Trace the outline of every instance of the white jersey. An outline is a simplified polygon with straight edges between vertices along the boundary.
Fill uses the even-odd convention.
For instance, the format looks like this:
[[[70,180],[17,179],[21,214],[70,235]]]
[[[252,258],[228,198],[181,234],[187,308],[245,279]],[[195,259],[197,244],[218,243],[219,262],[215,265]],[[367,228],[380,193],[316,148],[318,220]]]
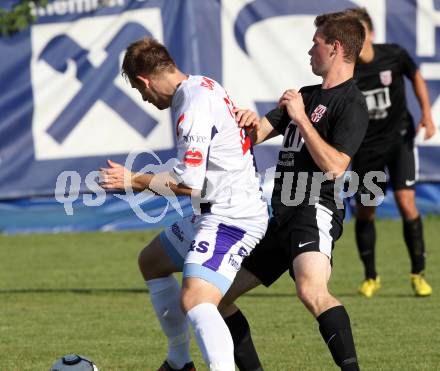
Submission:
[[[173,169],[179,181],[188,187],[201,191],[203,202],[209,205],[212,214],[233,218],[249,218],[267,215],[267,205],[262,199],[262,193],[260,189],[251,148],[251,143],[244,129],[239,129],[232,110],[234,106],[223,87],[216,82],[206,77],[200,76],[189,76],[188,80],[183,81],[175,93],[171,106],[177,139],[177,163]]]

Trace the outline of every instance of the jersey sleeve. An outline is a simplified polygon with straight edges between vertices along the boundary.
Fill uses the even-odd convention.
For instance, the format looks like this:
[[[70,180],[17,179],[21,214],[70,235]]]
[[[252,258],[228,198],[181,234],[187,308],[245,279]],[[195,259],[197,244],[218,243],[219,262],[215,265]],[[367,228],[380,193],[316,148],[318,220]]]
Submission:
[[[365,136],[368,126],[369,117],[368,114],[368,110],[365,102],[360,99],[354,99],[346,102],[338,113],[338,117],[335,118],[336,122],[330,144],[337,150],[346,154],[351,158],[352,158],[359,148]]]
[[[213,118],[210,112],[210,106],[208,101],[203,102],[199,100],[198,105],[192,104],[183,112],[179,112],[177,116],[176,128],[177,142],[177,162],[173,169],[178,181],[188,187],[194,189],[201,190],[205,179],[209,149],[211,142],[211,135],[214,125]]]
[[[265,115],[269,122],[274,128],[277,132],[284,135],[286,129],[290,121],[291,121],[286,110],[282,108],[277,107]]]
[[[414,77],[417,70],[417,65],[408,53],[404,48],[399,47],[399,60],[401,61],[402,71],[402,72],[406,77],[412,81],[414,80]]]

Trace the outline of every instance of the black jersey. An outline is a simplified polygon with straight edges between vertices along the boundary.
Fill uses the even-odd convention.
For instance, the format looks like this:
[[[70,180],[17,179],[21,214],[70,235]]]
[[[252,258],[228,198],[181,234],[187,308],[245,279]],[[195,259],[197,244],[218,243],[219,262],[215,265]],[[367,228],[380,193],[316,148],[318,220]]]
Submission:
[[[412,118],[407,108],[405,92],[404,76],[413,81],[417,68],[416,64],[404,49],[395,44],[374,44],[374,59],[369,63],[358,63],[355,68],[354,77],[358,87],[363,93],[366,99],[369,112],[370,121],[366,136],[362,147],[382,146],[395,141],[408,130],[414,132],[414,127]]]
[[[284,109],[277,108],[268,113],[266,117],[274,128],[285,137],[279,154],[272,200],[274,216],[282,219],[289,214],[290,206],[319,203],[333,211],[337,210],[334,191],[335,181],[325,180],[319,188],[319,179],[323,180],[323,173],[311,156],[297,126],[290,118]],[[304,87],[300,90],[305,106],[305,110],[311,122],[320,135],[325,141],[336,149],[352,157],[358,149],[365,135],[368,124],[368,113],[364,97],[351,78],[343,83],[330,89],[322,89],[320,85]],[[286,204],[286,195],[288,199]]]

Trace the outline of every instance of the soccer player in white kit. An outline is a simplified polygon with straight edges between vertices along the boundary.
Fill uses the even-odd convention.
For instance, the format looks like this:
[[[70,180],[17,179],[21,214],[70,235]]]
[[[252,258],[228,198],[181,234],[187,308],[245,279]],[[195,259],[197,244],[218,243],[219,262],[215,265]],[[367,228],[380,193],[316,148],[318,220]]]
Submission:
[[[224,88],[212,79],[201,76],[187,76],[179,70],[163,45],[150,37],[130,44],[125,55],[122,68],[123,74],[129,79],[131,86],[139,91],[143,99],[161,109],[171,107],[177,144],[177,162],[172,171],[158,174],[133,174],[121,165],[108,161],[109,167],[102,170],[103,181],[102,186],[107,189],[125,189],[127,181],[134,190],[142,191],[148,189],[160,194],[191,195],[196,214],[176,222],[153,240],[139,255],[139,266],[150,292],[152,303],[163,330],[168,339],[168,353],[166,361],[158,370],[196,370],[189,354],[189,332],[187,320],[191,323],[204,359],[210,370],[235,371],[232,337],[216,307],[230,286],[244,259],[265,234],[268,219],[267,206],[263,200],[254,164],[250,140],[243,129],[238,128],[233,111],[234,106]],[[183,271],[183,281],[181,289],[172,272]]]

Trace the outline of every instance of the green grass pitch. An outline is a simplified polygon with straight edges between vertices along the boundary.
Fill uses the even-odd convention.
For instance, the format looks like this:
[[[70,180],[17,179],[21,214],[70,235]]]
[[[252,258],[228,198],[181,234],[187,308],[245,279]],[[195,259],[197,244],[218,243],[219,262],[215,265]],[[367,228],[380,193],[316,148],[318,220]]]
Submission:
[[[156,370],[165,357],[166,343],[154,314],[137,267],[137,253],[156,233],[155,231],[120,232],[42,235],[0,236],[0,371],[47,370],[58,357],[68,353],[79,353],[92,358],[101,370]],[[346,223],[344,237],[337,243],[334,255],[334,268],[330,287],[332,293],[344,303],[351,317],[352,325],[362,370],[440,370],[440,217],[428,217],[424,224],[428,255],[426,275],[434,290],[433,296],[428,298],[414,298],[409,281],[409,258],[403,241],[401,221],[378,221],[377,264],[383,283],[382,289],[370,300],[357,295],[356,291],[363,274],[354,243],[353,222]],[[285,275],[271,289],[259,288],[239,299],[238,303],[250,322],[254,340],[266,370],[336,370],[329,353],[319,334],[317,323],[297,299],[289,277]],[[193,339],[191,352],[200,371],[206,369]]]

